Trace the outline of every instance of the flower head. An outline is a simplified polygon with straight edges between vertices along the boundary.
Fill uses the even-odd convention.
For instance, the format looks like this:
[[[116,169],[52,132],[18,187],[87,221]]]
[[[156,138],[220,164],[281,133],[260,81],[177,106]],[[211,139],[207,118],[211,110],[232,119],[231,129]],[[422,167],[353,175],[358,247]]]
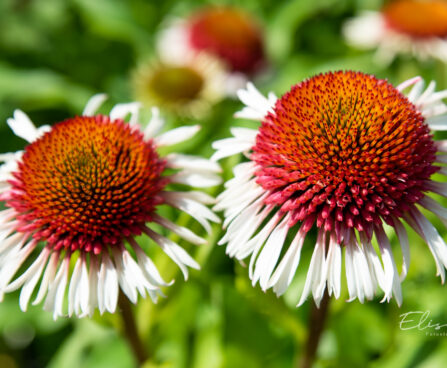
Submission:
[[[259,71],[265,64],[265,57],[262,33],[254,20],[247,14],[236,8],[219,6],[203,9],[193,14],[189,18],[173,21],[161,34],[158,41],[159,53],[167,60],[180,60],[186,55],[193,53],[205,53],[220,60],[230,70],[227,83],[227,90],[230,95],[245,82],[245,75],[251,75]]]
[[[188,54],[177,60],[142,63],[133,74],[133,84],[137,99],[148,105],[156,105],[179,115],[197,118],[207,113],[211,106],[219,101],[226,93],[224,85],[226,73],[224,66],[215,59],[203,54]]]
[[[342,71],[318,75],[294,86],[278,100],[273,94],[266,99],[251,85],[239,92],[240,99],[247,105],[237,116],[262,121],[259,129],[236,128],[232,130],[234,137],[214,143],[216,160],[243,151],[250,160],[235,167],[234,176],[226,185],[226,189],[218,198],[215,210],[224,210],[226,233],[219,243],[227,243],[227,253],[241,260],[250,255],[250,276],[254,285],[259,281],[262,289],[272,288],[279,295],[283,294],[291,282],[299,264],[300,254],[307,233],[314,227],[318,234],[300,304],[304,302],[311,290],[316,302],[320,302],[326,287],[331,295],[340,296],[341,259],[344,248],[347,285],[350,299],[372,299],[379,285],[388,301],[393,294],[400,306],[402,299],[400,281],[407,273],[410,256],[407,234],[403,222],[407,223],[425,240],[434,256],[439,274],[444,282],[447,263],[447,247],[435,228],[419,210],[423,207],[446,220],[447,211],[427,195],[430,191],[447,197],[447,185],[432,180],[433,173],[447,173],[439,163],[447,162],[438,152],[446,152],[444,142],[435,142],[429,129],[447,129],[447,107],[440,99],[447,97],[447,92],[434,92],[434,82],[422,93],[423,81],[417,77],[394,88],[389,82],[359,72]],[[399,276],[388,238],[385,232],[385,226],[391,226],[397,234],[404,255],[402,272]],[[401,91],[412,85],[413,89],[406,97]],[[374,238],[378,245],[379,255],[373,246]],[[293,235],[291,243],[285,239]]]
[[[426,59],[430,57],[437,58],[443,61],[447,61],[447,2],[443,0],[429,0],[425,1],[415,0],[397,0],[387,4],[380,12],[366,12],[362,15],[349,21],[345,26],[344,31],[347,40],[354,46],[362,48],[370,48],[377,47],[377,59],[385,64],[391,62],[398,53],[410,53],[421,59]]]
[[[64,315],[64,300],[68,284],[68,315],[86,316],[92,314],[94,310],[115,312],[119,287],[134,304],[139,293],[145,298],[147,292],[155,302],[162,293],[160,287],[170,285],[164,281],[151,260],[134,238],[143,233],[153,240],[181,269],[186,279],[188,275],[187,267],[199,268],[198,264],[177,244],[151,228],[156,223],[195,244],[203,244],[204,240],[185,228],[177,225],[159,215],[156,210],[161,204],[175,207],[190,214],[209,230],[209,221],[219,220],[204,204],[212,203],[212,198],[201,192],[168,191],[171,182],[203,187],[217,184],[219,180],[215,173],[220,167],[204,159],[176,154],[160,157],[157,147],[171,145],[190,138],[197,132],[198,126],[183,127],[158,135],[163,123],[155,108],[151,120],[143,131],[138,124],[139,103],[116,105],[108,116],[94,113],[105,97],[101,94],[91,99],[82,115],[48,126],[37,129],[25,114],[18,110],[8,122],[14,133],[29,142],[24,151],[0,156],[4,163],[0,168],[0,199],[6,208],[0,212],[0,295],[21,288],[20,307],[25,310],[40,279],[40,286],[33,305],[45,299],[44,308],[53,312],[54,318]],[[28,260],[34,260],[27,268],[22,266]],[[130,114],[129,124],[122,120]],[[75,262],[72,272],[70,262]]]

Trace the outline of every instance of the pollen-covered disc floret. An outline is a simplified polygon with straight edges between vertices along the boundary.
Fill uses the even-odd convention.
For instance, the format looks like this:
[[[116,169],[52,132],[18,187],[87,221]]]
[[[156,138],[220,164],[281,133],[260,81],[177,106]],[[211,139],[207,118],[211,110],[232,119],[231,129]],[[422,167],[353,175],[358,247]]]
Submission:
[[[447,223],[447,210],[427,195],[431,192],[447,197],[447,185],[433,181],[433,173],[447,175],[446,142],[435,142],[430,130],[447,130],[447,107],[441,100],[447,97],[447,91],[435,92],[435,82],[430,83],[424,92],[424,81],[418,76],[394,88],[389,82],[358,72],[340,71],[315,76],[294,86],[278,100],[274,94],[264,97],[251,83],[238,94],[245,107],[235,116],[261,121],[260,129],[232,128],[233,137],[213,143],[215,160],[241,152],[250,160],[234,167],[234,177],[225,184],[226,190],[218,197],[215,209],[224,211],[226,233],[219,243],[227,245],[227,254],[241,260],[250,256],[249,274],[254,286],[258,281],[263,291],[271,287],[279,296],[287,290],[299,265],[301,252],[308,232],[314,228],[317,235],[303,292],[298,305],[303,304],[310,292],[319,305],[327,286],[328,294],[340,297],[343,254],[349,300],[357,298],[362,301],[373,298],[379,286],[384,292],[384,301],[394,296],[399,306],[402,301],[400,282],[407,275],[410,258],[408,237],[403,221],[412,227],[426,242],[435,259],[438,274],[444,281],[447,264],[447,246],[435,228],[421,212],[420,207],[427,209]],[[402,252],[402,271],[399,275],[386,230],[387,225],[395,230]],[[412,86],[406,97],[402,92]]]
[[[13,196],[6,204],[20,213],[17,218],[29,232],[35,230],[33,237],[38,240],[47,241],[47,246],[56,250],[67,248],[73,251],[80,249],[98,254],[106,245],[119,243],[123,237],[139,234],[144,223],[151,220],[151,214],[162,199],[159,194],[169,179],[161,177],[166,163],[158,156],[152,141],[144,141],[142,132],[121,121],[112,122],[108,116],[97,115],[92,117],[76,117],[57,124],[46,134],[26,147],[17,171],[13,173],[15,179],[11,180]]]
[[[335,230],[339,240],[341,224],[372,234],[372,225],[384,220],[392,224],[392,216],[401,217],[404,210],[422,198],[426,180],[439,168],[433,165],[436,149],[431,135],[422,115],[411,102],[387,82],[365,74],[350,72],[340,72],[320,75],[295,86],[276,103],[275,112],[266,116],[258,134],[251,158],[259,168],[255,173],[258,182],[269,194],[263,202],[279,206],[280,210],[291,214],[290,225],[315,216],[317,226],[329,231]]]
[[[354,46],[361,48],[377,48],[376,57],[377,62],[386,64],[392,61],[396,55],[401,53],[412,54],[418,58],[423,60],[431,58],[436,58],[447,62],[447,2],[443,0],[398,0],[389,2],[380,12],[367,11],[350,20],[344,26],[343,31],[348,42]]]
[[[116,311],[119,289],[135,304],[139,295],[145,297],[147,293],[155,302],[162,294],[161,287],[168,286],[143,248],[135,241],[135,236],[145,234],[155,243],[179,266],[186,280],[189,267],[199,269],[197,262],[179,245],[156,231],[160,227],[174,232],[182,238],[197,245],[206,241],[187,228],[175,224],[157,213],[160,205],[175,207],[191,215],[209,232],[210,222],[220,220],[205,205],[213,202],[213,198],[200,191],[185,192],[169,190],[170,184],[178,184],[205,187],[218,184],[220,180],[218,176],[219,166],[205,159],[172,153],[162,158],[157,152],[158,147],[172,145],[191,138],[198,130],[199,126],[185,126],[160,134],[163,124],[157,109],[152,109],[152,118],[144,130],[138,126],[140,103],[119,104],[107,115],[94,115],[104,97],[96,94],[88,103],[82,116],[68,119],[53,126],[36,127],[24,113],[18,110],[7,122],[16,135],[29,141],[24,151],[0,155],[0,199],[6,208],[0,212],[0,301],[5,293],[21,288],[20,307],[25,311],[39,282],[40,286],[32,304],[37,304],[44,300],[44,309],[52,311],[54,318],[68,314],[80,316],[92,315],[97,307],[100,313]],[[123,120],[129,116],[129,123]]]

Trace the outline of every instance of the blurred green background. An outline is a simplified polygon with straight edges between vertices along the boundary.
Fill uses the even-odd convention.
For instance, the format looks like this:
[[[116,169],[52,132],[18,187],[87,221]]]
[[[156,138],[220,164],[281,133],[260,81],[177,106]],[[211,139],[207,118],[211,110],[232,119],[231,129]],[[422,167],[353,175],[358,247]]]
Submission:
[[[264,93],[273,89],[279,96],[302,79],[327,70],[353,69],[375,74],[396,84],[418,74],[438,81],[438,86],[446,88],[445,66],[432,60],[421,64],[410,57],[401,57],[386,69],[373,64],[372,52],[357,51],[347,46],[340,33],[343,22],[363,9],[379,9],[382,3],[378,0],[291,0],[198,1],[186,0],[0,0],[0,153],[22,149],[25,142],[13,135],[5,122],[17,107],[24,110],[37,125],[50,124],[80,113],[89,97],[98,91],[110,95],[109,107],[114,103],[132,100],[131,73],[139,61],[153,57],[156,36],[167,17],[188,15],[196,9],[209,4],[228,4],[240,7],[257,19],[263,29],[271,71],[255,82]],[[224,248],[214,245],[220,236],[216,225],[208,245],[198,248],[181,243],[202,265],[202,271],[192,271],[190,279],[185,283],[175,265],[154,249],[152,256],[167,280],[174,276],[177,282],[166,291],[167,298],[155,305],[150,301],[141,299],[135,309],[139,330],[153,358],[147,367],[226,368],[292,367],[299,361],[306,338],[310,302],[299,309],[295,308],[303,286],[312,250],[312,240],[307,241],[298,274],[285,296],[279,299],[270,291],[263,293],[259,287],[251,288],[247,269],[227,257]],[[412,259],[409,275],[403,284],[404,303],[399,309],[394,301],[380,304],[381,295],[363,305],[356,301],[347,304],[346,286],[339,300],[331,300],[331,313],[318,350],[317,367],[444,367],[447,359],[447,338],[439,336],[426,336],[425,331],[399,329],[399,316],[410,311],[430,311],[433,321],[447,323],[447,299],[444,287],[435,275],[435,265],[428,248],[414,233],[410,232]],[[39,305],[22,314],[18,305],[18,293],[6,295],[0,306],[0,368],[28,367],[74,368],[85,367],[134,367],[136,363],[126,342],[120,335],[121,323],[119,315],[96,316],[92,319],[61,319],[55,322]],[[200,137],[176,149],[211,156],[211,141],[229,135],[229,126],[236,125],[255,126],[249,122],[236,122],[231,116],[242,104],[233,100],[224,100],[200,123],[203,127]],[[193,124],[194,121],[165,114],[169,125]],[[231,168],[239,158],[223,161],[225,178],[231,177]],[[173,211],[169,216],[180,223],[197,226]],[[399,269],[401,256],[395,236],[392,240]],[[446,232],[439,220],[431,218],[444,237]]]

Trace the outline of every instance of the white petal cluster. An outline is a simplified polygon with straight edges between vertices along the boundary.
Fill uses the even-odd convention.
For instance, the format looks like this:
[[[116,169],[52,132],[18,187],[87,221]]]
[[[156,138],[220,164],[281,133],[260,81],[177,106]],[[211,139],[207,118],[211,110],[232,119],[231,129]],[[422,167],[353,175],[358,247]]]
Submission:
[[[44,309],[52,312],[55,319],[61,316],[91,316],[97,308],[100,313],[115,312],[120,289],[134,304],[140,294],[144,298],[148,294],[155,303],[162,294],[161,288],[173,284],[165,282],[153,262],[146,254],[134,238],[128,237],[123,242],[106,247],[100,254],[54,250],[35,241],[31,233],[17,217],[16,210],[11,208],[0,211],[0,301],[6,293],[21,288],[20,299],[20,308],[26,310],[36,288],[38,292],[31,304],[44,303]],[[177,172],[170,177],[172,183],[179,183],[201,188],[219,184],[220,167],[214,162],[202,158],[177,154],[171,154],[166,157],[167,166]],[[214,199],[205,193],[198,191],[185,192],[164,190],[160,193],[167,205],[177,208],[191,215],[210,233],[211,229],[210,222],[219,222],[219,218],[205,205],[214,204]],[[145,140],[153,140],[156,146],[170,146],[191,138],[199,131],[199,125],[178,128],[160,134],[164,124],[157,109],[153,107],[151,120],[142,132]],[[188,268],[200,269],[199,265],[180,245],[150,228],[152,223],[147,223],[143,231],[180,267],[185,279],[188,279]],[[13,194],[13,187],[9,182],[13,177],[23,152],[0,154],[0,201],[7,201]],[[37,129],[25,113],[16,110],[13,118],[8,119],[8,124],[16,135],[31,143],[50,130],[48,125]],[[182,238],[197,245],[206,243],[205,239],[201,238],[189,229],[178,225],[155,213],[152,222],[177,234]],[[140,103],[117,104],[110,112],[111,120],[129,118],[129,123],[138,130]],[[92,117],[107,97],[101,94],[93,96],[86,105],[83,114]],[[34,261],[20,275],[18,272],[26,260],[34,256]]]
[[[234,177],[225,183],[225,191],[218,196],[214,210],[223,211],[225,233],[218,244],[226,244],[226,253],[241,261],[250,256],[249,275],[254,287],[258,282],[262,290],[272,289],[279,296],[286,292],[298,268],[306,235],[313,223],[305,221],[292,227],[288,226],[290,215],[263,201],[269,193],[256,183],[255,173],[259,168],[255,162],[249,160],[234,167]],[[400,219],[393,217],[394,226],[403,256],[402,271],[398,272],[391,245],[385,232],[385,225],[375,225],[373,232],[378,246],[373,245],[364,232],[358,232],[347,226],[340,226],[341,239],[337,239],[334,232],[329,232],[319,229],[302,294],[297,306],[302,305],[311,293],[317,305],[321,303],[326,287],[329,294],[339,298],[341,291],[342,259],[344,261],[349,301],[357,299],[361,302],[372,299],[380,286],[384,294],[383,301],[395,298],[399,306],[402,302],[401,282],[407,274],[410,261],[410,253],[407,232]],[[396,88],[401,92],[412,86],[407,96],[425,118],[430,128],[436,130],[447,130],[447,107],[442,101],[447,95],[447,91],[435,92],[435,85],[432,81],[424,91],[424,82],[419,76],[404,82]],[[417,232],[428,245],[435,259],[438,274],[444,282],[447,265],[447,246],[435,228],[416,206],[404,216],[405,222]],[[256,142],[257,130],[242,128],[231,128],[232,137],[213,142],[216,151],[211,159],[218,160],[241,152],[249,159]],[[275,100],[272,93],[268,98],[263,96],[250,84],[238,93],[245,106],[236,116],[245,118],[262,120],[267,114],[274,114]],[[447,209],[426,195],[418,204],[432,212],[447,225]],[[447,141],[439,141],[437,145],[439,152],[437,163],[447,165]],[[432,192],[447,197],[447,184],[431,181],[429,187]],[[441,166],[439,173],[447,176],[447,166]],[[292,241],[287,241],[288,235],[292,235]]]

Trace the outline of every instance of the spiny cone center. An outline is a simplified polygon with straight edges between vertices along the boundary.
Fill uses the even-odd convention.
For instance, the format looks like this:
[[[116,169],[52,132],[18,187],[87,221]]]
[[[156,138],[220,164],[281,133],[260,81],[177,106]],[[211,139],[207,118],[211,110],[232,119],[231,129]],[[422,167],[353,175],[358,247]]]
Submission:
[[[336,72],[316,76],[295,86],[278,101],[273,112],[265,117],[257,137],[252,158],[258,165],[257,182],[270,193],[265,202],[280,206],[282,212],[292,212],[292,224],[306,219],[317,220],[317,226],[330,230],[341,225],[370,232],[373,222],[380,223],[382,219],[390,223],[393,216],[400,217],[409,204],[414,203],[423,197],[424,184],[437,169],[433,164],[436,151],[432,137],[422,115],[416,109],[414,105],[388,82],[365,74],[353,72]]]
[[[387,5],[383,11],[384,16],[390,26],[398,31],[408,34],[415,37],[447,37],[447,2],[443,0],[420,1],[414,0],[398,0]]]
[[[47,133],[27,147],[20,163],[12,183],[14,196],[7,204],[19,213],[18,217],[28,231],[33,231],[36,239],[43,240],[56,249],[63,248],[82,249],[99,253],[104,245],[117,243],[124,237],[139,233],[141,224],[150,219],[151,212],[161,199],[157,196],[167,182],[161,176],[165,165],[156,152],[152,143],[144,141],[141,133],[120,120],[111,121],[107,116],[99,116],[92,117],[77,117],[57,124]]]

